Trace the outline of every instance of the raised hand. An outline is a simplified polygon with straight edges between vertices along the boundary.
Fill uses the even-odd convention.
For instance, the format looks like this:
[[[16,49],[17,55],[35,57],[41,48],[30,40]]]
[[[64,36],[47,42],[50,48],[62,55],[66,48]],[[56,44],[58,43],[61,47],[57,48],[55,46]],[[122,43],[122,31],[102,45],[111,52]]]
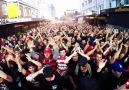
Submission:
[[[29,54],[25,54],[27,59],[28,59],[29,62],[31,60],[31,56]]]
[[[6,61],[13,60],[14,59],[12,55],[8,55],[6,58]]]
[[[27,44],[29,48],[31,48],[35,47],[34,42],[33,41],[29,41]]]
[[[55,40],[53,38],[49,38],[49,44],[51,45],[55,45]]]
[[[99,66],[99,69],[102,69],[104,67],[107,62],[107,60],[103,59],[99,62],[98,68]]]

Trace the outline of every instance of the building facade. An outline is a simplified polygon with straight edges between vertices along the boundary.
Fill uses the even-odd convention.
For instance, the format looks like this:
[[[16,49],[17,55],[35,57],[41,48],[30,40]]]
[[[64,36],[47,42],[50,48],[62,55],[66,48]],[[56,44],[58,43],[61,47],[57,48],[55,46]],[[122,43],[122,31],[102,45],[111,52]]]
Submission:
[[[83,15],[92,15],[94,11],[96,14],[100,14],[100,10],[102,10],[106,9],[119,7],[124,6],[129,6],[129,0],[81,0],[81,5],[80,3],[81,9],[81,11]]]
[[[81,0],[81,10],[83,15],[92,15],[93,12],[97,14],[98,14],[101,12],[99,11],[107,8],[109,8],[110,5],[109,0]]]
[[[32,17],[37,18],[38,11],[36,3],[37,0],[32,0],[34,1],[30,0],[1,0],[0,2],[1,10],[0,11],[3,13],[0,13],[1,14],[0,17],[7,16],[7,18],[34,18]]]

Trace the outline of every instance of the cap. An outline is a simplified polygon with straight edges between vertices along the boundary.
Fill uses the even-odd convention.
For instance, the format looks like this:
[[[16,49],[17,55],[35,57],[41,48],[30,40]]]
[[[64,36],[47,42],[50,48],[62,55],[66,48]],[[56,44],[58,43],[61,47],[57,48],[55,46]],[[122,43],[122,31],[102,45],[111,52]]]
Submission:
[[[44,53],[51,53],[51,49],[49,48],[45,48],[44,51]]]
[[[43,73],[45,78],[52,77],[53,77],[53,74],[51,66],[46,66],[45,68],[44,66]]]
[[[111,67],[113,67],[111,68],[115,71],[122,72],[124,72],[124,68],[123,70],[121,63],[120,65],[120,62],[114,62]]]
[[[94,47],[91,45],[89,45],[87,49],[89,51],[91,51]]]
[[[81,56],[79,59],[78,65],[84,67],[87,63],[87,59],[85,57]]]

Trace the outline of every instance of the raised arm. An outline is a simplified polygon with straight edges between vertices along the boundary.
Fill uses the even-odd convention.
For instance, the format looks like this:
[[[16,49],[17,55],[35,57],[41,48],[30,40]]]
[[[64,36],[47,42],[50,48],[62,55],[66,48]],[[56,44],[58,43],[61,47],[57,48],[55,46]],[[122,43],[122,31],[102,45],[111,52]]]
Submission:
[[[67,64],[68,62],[69,64],[70,59],[75,55],[78,53],[75,51],[68,57],[67,57],[65,61],[63,62]]]
[[[0,77],[9,82],[13,82],[13,81],[12,77],[6,74],[2,71],[0,69]]]
[[[92,55],[95,51],[97,49],[98,45],[96,45],[94,49],[86,53],[87,57],[88,56]]]
[[[30,58],[32,57],[28,54],[25,54],[28,60],[29,61],[36,65],[38,68],[39,71],[42,67],[42,64],[39,62]]]
[[[123,44],[121,44],[119,49],[114,55],[111,59],[110,61],[110,65],[111,63],[112,65],[119,56],[122,49]]]
[[[64,47],[67,52],[69,51],[67,46],[63,43],[62,38],[60,38],[60,42],[63,47],[63,49]]]
[[[44,66],[42,69],[36,72],[31,74],[26,77],[26,80],[30,82],[34,80],[34,78],[38,76],[39,74],[43,74],[43,72]]]
[[[7,47],[2,46],[1,48],[2,48],[8,51],[9,52],[14,54],[13,50],[12,50]]]
[[[89,45],[90,37],[87,41],[87,43],[84,48],[84,53],[85,53]]]
[[[54,39],[50,38],[49,43],[49,44],[53,46],[54,51],[53,58],[55,60],[57,60],[59,56],[59,48],[57,44],[55,43]]]
[[[88,59],[86,60],[90,60],[90,57],[87,55],[83,53],[79,50],[78,53],[82,56],[86,58]]]
[[[118,42],[119,45],[123,40],[123,32],[121,38]]]

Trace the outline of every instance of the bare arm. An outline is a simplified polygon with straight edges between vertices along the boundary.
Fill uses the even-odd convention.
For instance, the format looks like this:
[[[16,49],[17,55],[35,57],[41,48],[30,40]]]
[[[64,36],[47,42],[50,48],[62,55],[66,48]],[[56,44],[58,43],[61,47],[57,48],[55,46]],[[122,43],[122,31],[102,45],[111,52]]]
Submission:
[[[2,71],[0,69],[0,77],[9,82],[13,82],[13,81],[12,77],[6,74]]]
[[[60,42],[63,47],[63,49],[64,47],[67,52],[69,51],[68,48],[68,46],[67,48],[63,42],[62,43],[62,39],[61,37]]]
[[[35,64],[38,68],[39,71],[42,67],[42,64],[39,62],[32,59],[31,59],[30,55],[26,54],[28,61],[33,62],[31,63]]]
[[[68,57],[67,57],[65,61],[63,62],[67,64],[68,62],[69,64],[70,59],[75,55],[78,53],[75,51]]]
[[[87,43],[84,48],[84,53],[85,53],[89,45],[90,38],[89,40],[88,38]]]
[[[112,46],[111,46],[105,50],[103,54],[104,55],[106,55],[110,50]]]
[[[110,65],[111,63],[112,65],[119,56],[122,49],[122,45],[124,44],[121,44],[119,49],[114,55],[111,59],[110,61]]]
[[[79,50],[78,53],[82,56],[87,58],[87,60],[90,60],[90,57],[87,55],[83,53]]]
[[[100,44],[98,47],[101,53],[103,53],[103,51],[101,47],[100,48]]]
[[[42,69],[36,72],[31,74],[26,77],[26,80],[30,82],[36,77],[40,74],[44,74],[43,73],[44,66]]]
[[[96,45],[94,49],[86,53],[87,57],[88,56],[92,55],[95,51],[97,49],[98,45]]]
[[[7,47],[3,47],[3,46],[1,47],[9,52],[14,54],[13,50],[12,50]]]
[[[20,61],[17,57],[15,60],[18,66],[18,71],[22,73],[24,75],[26,75],[27,71],[24,69],[20,63]]]

